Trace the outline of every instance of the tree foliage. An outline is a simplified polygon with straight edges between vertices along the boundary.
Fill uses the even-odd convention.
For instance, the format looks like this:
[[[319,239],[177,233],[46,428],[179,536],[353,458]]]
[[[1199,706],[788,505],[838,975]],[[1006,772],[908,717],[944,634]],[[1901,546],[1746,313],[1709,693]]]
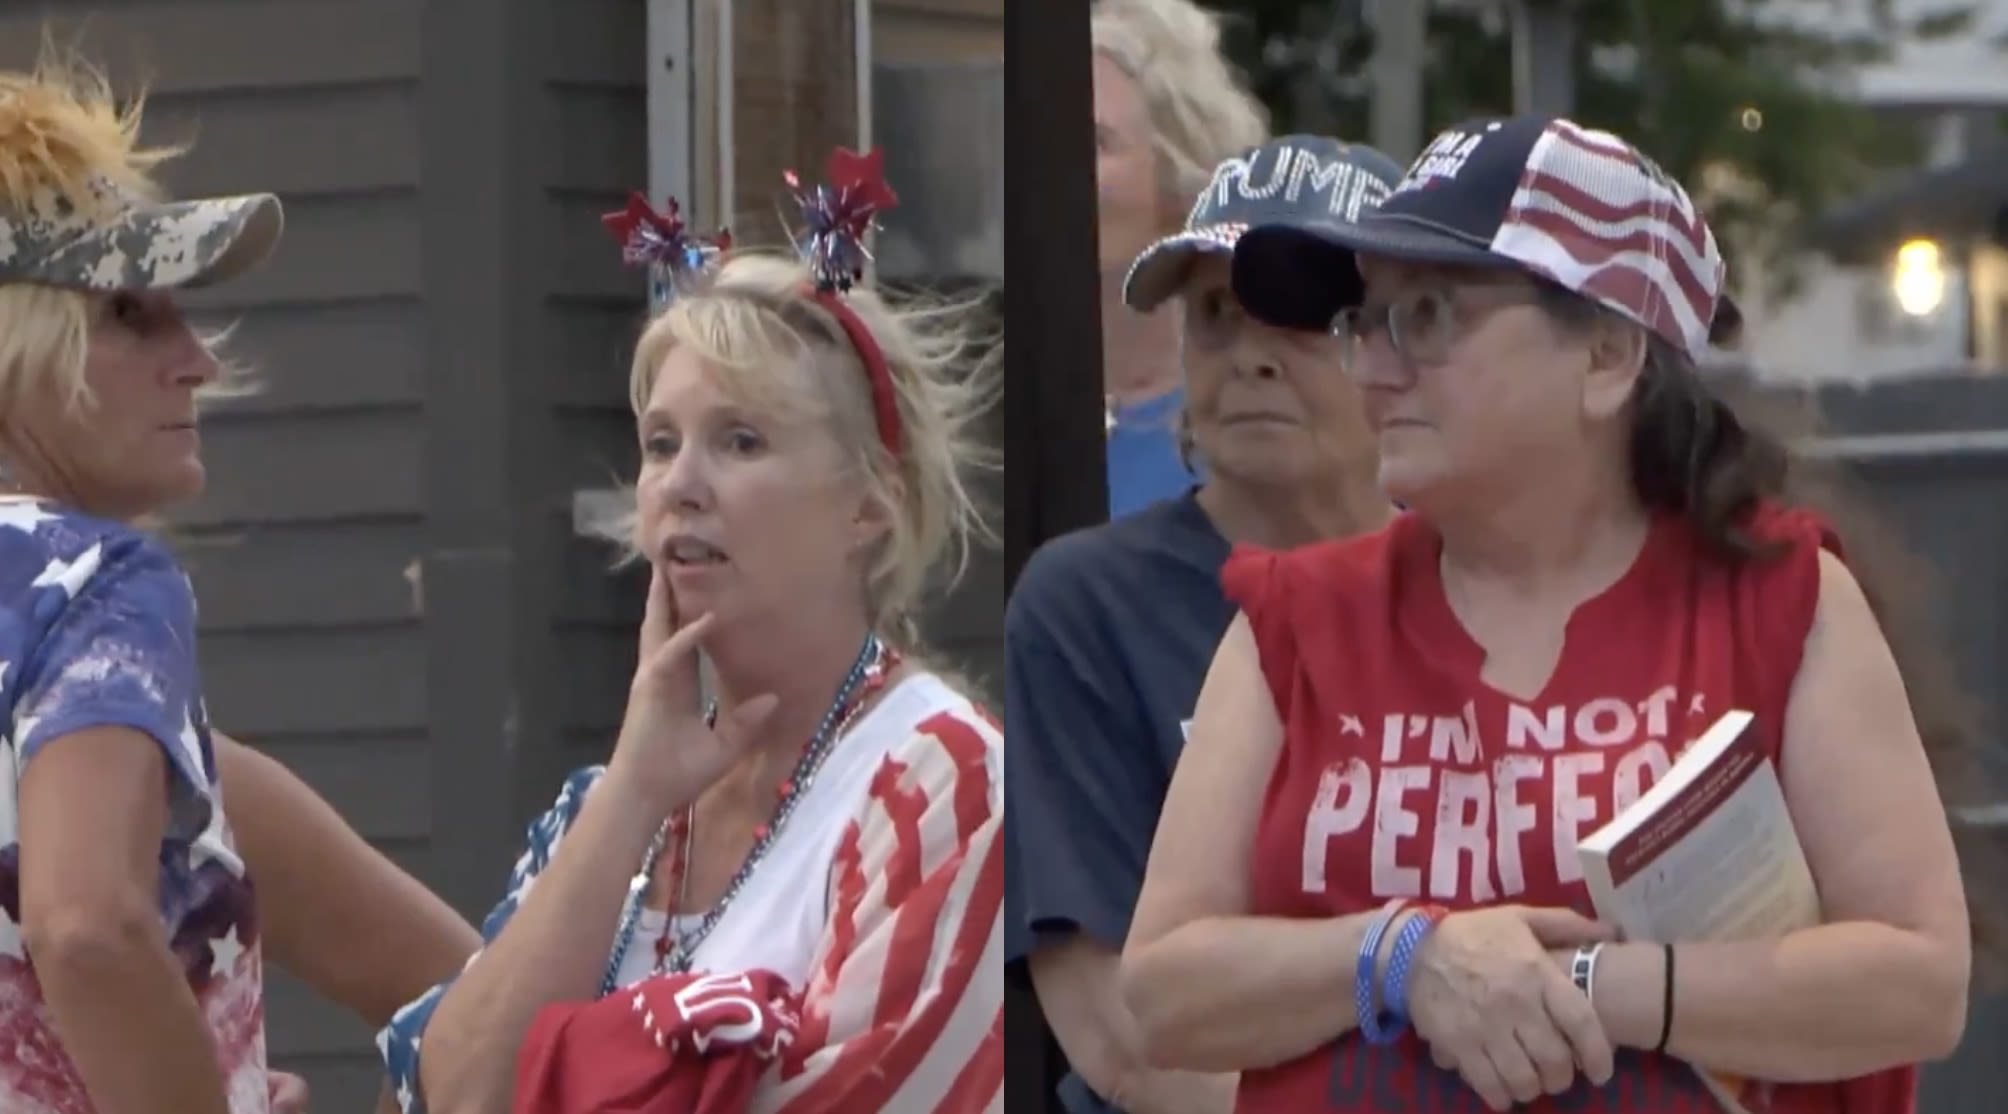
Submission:
[[[1575,23],[1576,120],[1629,138],[1697,193],[1730,251],[1757,252],[1770,275],[1789,282],[1797,222],[1859,191],[1879,172],[1915,164],[1920,153],[1915,122],[1865,107],[1848,95],[1848,79],[1862,67],[1887,58],[1903,41],[1967,32],[1972,9],[1950,4],[1922,16],[1900,19],[1888,0],[1544,0],[1566,3]],[[1274,115],[1277,129],[1365,138],[1368,133],[1372,34],[1360,0],[1210,0],[1229,17],[1229,49]],[[1508,112],[1513,106],[1512,53],[1504,2],[1432,3],[1423,65],[1425,121],[1431,131],[1470,116]]]

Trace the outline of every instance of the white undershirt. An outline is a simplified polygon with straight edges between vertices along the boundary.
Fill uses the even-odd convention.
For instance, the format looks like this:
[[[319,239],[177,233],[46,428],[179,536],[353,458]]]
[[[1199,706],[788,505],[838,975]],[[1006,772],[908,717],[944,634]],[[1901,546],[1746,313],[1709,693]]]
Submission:
[[[692,969],[726,972],[760,969],[772,971],[797,988],[805,985],[829,916],[830,869],[843,831],[860,810],[872,778],[885,755],[908,738],[927,717],[948,708],[967,707],[967,700],[931,673],[914,673],[895,685],[833,745],[808,790],[798,799],[791,817],[730,906],[693,955]],[[687,934],[702,921],[702,913],[668,918],[661,910],[645,910],[638,916],[633,939],[616,974],[616,984],[623,987],[652,975],[666,926]]]

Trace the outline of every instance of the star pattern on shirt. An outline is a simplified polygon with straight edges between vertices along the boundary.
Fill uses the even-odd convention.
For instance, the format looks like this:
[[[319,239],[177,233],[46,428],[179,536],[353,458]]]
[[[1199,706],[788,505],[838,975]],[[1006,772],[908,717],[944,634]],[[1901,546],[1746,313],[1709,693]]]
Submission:
[[[39,501],[28,499],[0,499],[0,527],[12,528],[31,535],[42,523],[57,520],[60,516],[48,512]]]
[[[219,864],[232,875],[239,876],[245,873],[244,863],[236,850],[224,808],[209,808],[207,823],[201,836],[190,844],[187,852],[190,870],[199,870],[211,863]],[[186,755],[190,770],[204,770],[202,738],[193,717],[185,717],[177,742]]]
[[[222,935],[216,938],[210,944],[212,956],[210,973],[213,978],[227,977],[234,971],[238,960],[246,950],[239,937],[237,926],[233,925]]]
[[[71,560],[65,560],[59,555],[52,555],[43,569],[31,583],[30,588],[60,587],[67,598],[72,598],[97,571],[102,562],[103,551],[101,543],[95,543]]]
[[[201,734],[192,715],[184,712],[182,725],[177,740],[187,761],[187,768],[193,770],[201,770],[205,769],[203,741]]]
[[[96,724],[117,724],[154,740],[174,772],[167,786],[171,823],[160,844],[157,909],[171,948],[194,969],[185,970],[234,1093],[264,1092],[265,1067],[258,986],[258,941],[249,888],[223,816],[202,713],[188,581],[168,550],[143,533],[31,499],[0,497],[0,706],[10,713],[0,720],[0,867],[10,888],[18,883],[20,770],[52,733],[69,733]],[[7,1047],[56,1047],[21,935],[18,908],[0,907],[0,987],[16,1005]],[[88,1106],[76,1081],[36,1075],[16,1057],[0,1056],[0,1108],[68,1109]],[[95,807],[87,797],[74,807]]]

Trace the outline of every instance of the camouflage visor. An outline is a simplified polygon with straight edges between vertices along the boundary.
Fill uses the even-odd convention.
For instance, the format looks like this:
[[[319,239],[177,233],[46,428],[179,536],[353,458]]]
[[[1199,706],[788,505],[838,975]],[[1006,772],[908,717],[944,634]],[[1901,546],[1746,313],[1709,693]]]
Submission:
[[[272,194],[164,202],[134,201],[102,181],[92,184],[99,204],[87,210],[51,193],[22,208],[0,208],[0,282],[26,282],[71,289],[112,292],[199,287],[225,281],[252,269],[273,251],[283,228],[283,208]]]

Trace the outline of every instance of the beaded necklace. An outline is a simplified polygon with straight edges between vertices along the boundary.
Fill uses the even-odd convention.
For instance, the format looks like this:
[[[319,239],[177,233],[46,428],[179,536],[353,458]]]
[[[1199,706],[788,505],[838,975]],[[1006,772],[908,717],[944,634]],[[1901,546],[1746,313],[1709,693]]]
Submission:
[[[869,696],[883,687],[901,656],[873,635],[868,635],[817,729],[806,744],[789,777],[777,789],[778,802],[770,820],[755,827],[755,842],[719,899],[686,934],[674,931],[675,917],[667,918],[663,940],[658,942],[654,973],[687,973],[694,953],[722,918],[776,840],[835,743],[855,721]],[[634,941],[647,890],[661,856],[673,839],[678,850],[671,864],[670,884],[678,895],[678,910],[685,908],[694,831],[695,802],[659,826],[629,887],[599,989],[601,998],[615,990],[622,964]],[[716,702],[706,707],[706,723],[716,722]]]

